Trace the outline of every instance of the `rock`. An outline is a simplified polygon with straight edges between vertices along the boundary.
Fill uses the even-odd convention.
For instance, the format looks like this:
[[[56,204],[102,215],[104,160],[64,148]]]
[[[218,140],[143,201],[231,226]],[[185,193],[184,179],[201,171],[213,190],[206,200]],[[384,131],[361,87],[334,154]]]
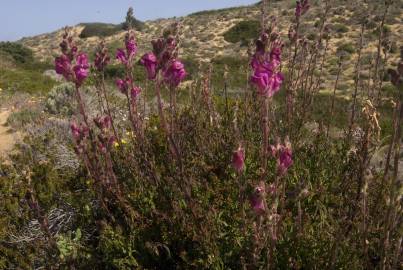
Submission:
[[[43,75],[48,77],[58,82],[62,82],[64,80],[62,75],[57,74],[55,70],[46,70],[43,74]]]
[[[386,158],[389,146],[390,145],[385,145],[377,150],[372,157],[372,158],[370,162],[370,166],[376,170],[376,171],[381,172],[384,170]],[[399,169],[398,170],[398,179],[403,179],[403,148],[401,149],[400,149],[398,165]],[[390,169],[389,174],[393,173],[393,169],[394,159],[395,158],[394,153],[392,153],[390,161]]]

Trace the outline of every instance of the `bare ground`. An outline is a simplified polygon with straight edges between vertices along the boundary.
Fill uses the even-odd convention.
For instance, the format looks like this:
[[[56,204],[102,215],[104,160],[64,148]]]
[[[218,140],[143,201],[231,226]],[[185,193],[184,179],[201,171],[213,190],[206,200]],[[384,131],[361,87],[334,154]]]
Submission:
[[[7,156],[8,154],[13,148],[18,138],[18,134],[17,132],[13,132],[6,124],[8,118],[11,113],[11,110],[6,108],[2,108],[0,111],[0,156]]]

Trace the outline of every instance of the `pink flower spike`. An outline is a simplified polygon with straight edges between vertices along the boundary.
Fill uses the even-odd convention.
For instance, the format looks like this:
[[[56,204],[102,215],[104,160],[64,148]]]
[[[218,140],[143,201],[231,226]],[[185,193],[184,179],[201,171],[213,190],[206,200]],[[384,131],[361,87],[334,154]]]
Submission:
[[[264,187],[259,186],[255,188],[254,192],[250,198],[250,202],[252,209],[255,213],[257,215],[261,215],[266,211],[265,202],[265,192]]]
[[[116,59],[117,59],[123,64],[125,65],[129,62],[128,61],[125,51],[123,49],[119,48],[120,49],[117,49],[116,55]]]
[[[244,164],[245,156],[245,152],[243,148],[241,147],[240,147],[235,151],[234,152],[232,158],[232,165],[237,172],[239,173],[243,171],[245,167],[245,162]]]
[[[131,91],[131,97],[132,101],[136,101],[138,96],[139,96],[141,92],[141,88],[136,86],[132,88]]]
[[[104,51],[98,52],[96,53],[95,57],[94,64],[97,70],[100,71],[104,70],[104,69],[108,64],[110,60],[110,58],[108,55],[106,50],[102,50]]]
[[[55,69],[56,73],[62,75],[68,80],[70,79],[71,69],[71,63],[69,59],[66,55],[61,55],[60,57],[56,57],[55,60]]]
[[[280,151],[277,168],[278,168],[278,174],[282,176],[283,175],[286,173],[293,163],[292,156],[292,151],[291,149],[287,147],[283,147]]]
[[[70,126],[73,137],[76,141],[80,140],[81,134],[80,129],[77,125],[77,124],[73,122],[72,124],[71,122],[71,126]]]
[[[127,78],[128,79],[122,80],[124,79],[117,79],[115,83],[116,83],[116,85],[121,92],[121,93],[126,94],[128,93],[128,90],[131,84],[131,80]]]
[[[126,40],[125,44],[127,52],[129,58],[133,57],[137,52],[137,44],[133,35],[129,35],[131,36]]]
[[[143,56],[140,61],[140,62],[146,69],[149,81],[150,80],[154,80],[156,77],[157,59],[157,57],[152,53],[148,53],[144,55]]]
[[[272,64],[274,68],[276,68],[280,65],[281,61],[281,46],[274,46],[271,51],[270,54],[270,59]]]
[[[270,87],[269,87],[271,91],[268,92],[270,92],[270,96],[274,95],[274,94],[280,90],[283,80],[284,82],[284,77],[281,73],[277,73],[270,78],[270,83],[271,83]]]
[[[76,64],[73,68],[74,73],[75,73],[76,83],[79,87],[83,82],[88,76],[89,74],[89,69],[88,58],[86,54],[82,53],[78,55],[76,59]]]
[[[165,70],[163,74],[165,82],[169,85],[173,87],[177,87],[183,80],[186,76],[186,71],[185,71],[183,63],[177,60],[173,60],[173,61],[169,67]]]

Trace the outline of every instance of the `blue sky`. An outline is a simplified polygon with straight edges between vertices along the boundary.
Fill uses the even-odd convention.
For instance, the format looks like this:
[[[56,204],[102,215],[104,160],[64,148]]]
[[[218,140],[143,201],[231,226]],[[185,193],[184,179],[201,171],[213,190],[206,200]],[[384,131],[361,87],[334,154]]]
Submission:
[[[67,25],[71,26],[83,22],[101,22],[118,23],[123,21],[126,12],[129,6],[133,6],[135,11],[136,18],[143,20],[181,16],[201,10],[214,9],[255,3],[259,0],[64,0],[0,0],[0,41],[10,40],[11,41],[19,39],[26,36],[30,36],[53,31]]]

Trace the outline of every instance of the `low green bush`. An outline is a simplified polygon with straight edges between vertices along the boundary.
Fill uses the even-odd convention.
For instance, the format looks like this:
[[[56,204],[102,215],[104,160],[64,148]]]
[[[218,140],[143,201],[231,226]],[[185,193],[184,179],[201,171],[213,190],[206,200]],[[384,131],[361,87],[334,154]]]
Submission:
[[[34,61],[33,53],[32,50],[26,47],[21,44],[13,42],[0,42],[0,52],[3,52],[8,54],[12,56],[12,57],[17,63],[22,64],[32,62]]]
[[[0,68],[0,87],[4,90],[12,92],[16,92],[20,91],[29,93],[33,94],[38,93],[46,93],[55,85],[55,81],[46,76],[44,76],[42,70],[29,70],[18,68],[12,69]]]
[[[36,110],[32,110],[32,108],[24,108],[22,109],[14,112],[8,117],[7,121],[7,125],[11,126],[14,129],[21,129],[30,124],[33,124],[40,116],[40,112]]]
[[[350,30],[349,29],[345,24],[337,23],[333,25],[332,24],[332,29],[337,33],[346,33]]]
[[[258,21],[252,20],[249,20],[245,21],[241,21],[224,33],[224,39],[228,42],[234,43],[241,42],[245,43],[255,38],[259,35],[260,30],[260,22]]]
[[[85,27],[84,28],[78,37],[83,38],[93,37],[95,36],[102,37],[106,37],[114,35],[123,30],[122,25],[109,24],[103,23],[84,23],[86,24],[81,24]]]
[[[71,116],[76,108],[75,101],[75,88],[73,84],[69,83],[63,83],[52,88],[49,92],[46,97],[45,105],[45,109],[48,113],[53,114],[61,114],[65,116]]]
[[[339,44],[337,49],[337,53],[341,53],[343,52],[349,54],[350,54],[354,53],[356,49],[354,45],[351,43],[343,43]]]

